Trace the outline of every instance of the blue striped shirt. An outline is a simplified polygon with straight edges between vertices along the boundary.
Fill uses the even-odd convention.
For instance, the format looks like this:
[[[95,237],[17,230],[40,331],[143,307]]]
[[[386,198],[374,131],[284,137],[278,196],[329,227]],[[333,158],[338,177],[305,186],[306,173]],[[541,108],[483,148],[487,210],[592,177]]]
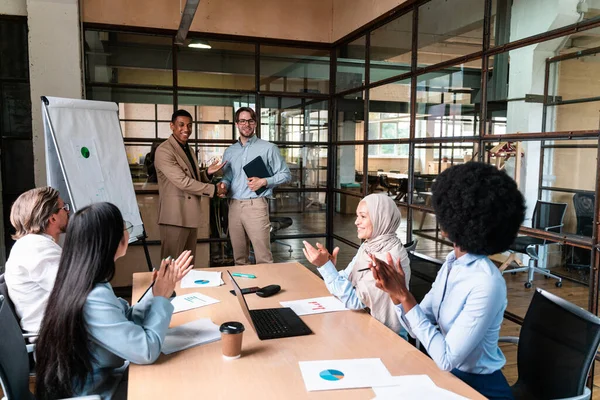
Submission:
[[[224,175],[222,180],[227,186],[229,190],[227,195],[233,198],[239,200],[261,197],[271,197],[273,188],[284,183],[291,181],[291,173],[277,146],[254,135],[247,142],[243,147],[240,140],[236,143],[227,148],[223,156],[223,161],[228,161],[224,168]],[[266,178],[267,186],[265,191],[259,196],[253,191],[249,189],[247,181],[249,177],[246,176],[243,167],[258,156],[261,156],[271,177]]]

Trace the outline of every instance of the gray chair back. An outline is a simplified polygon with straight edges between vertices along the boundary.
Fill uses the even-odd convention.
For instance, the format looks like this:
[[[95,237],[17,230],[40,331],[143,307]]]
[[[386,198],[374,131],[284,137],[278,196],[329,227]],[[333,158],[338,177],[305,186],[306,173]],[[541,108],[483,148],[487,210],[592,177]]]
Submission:
[[[1,273],[0,278],[0,295],[3,295],[14,316],[17,316],[14,305],[10,299],[8,292],[8,288],[5,279],[5,275]]]
[[[532,222],[532,227],[538,229],[546,230],[550,232],[558,233],[562,232],[562,227],[567,205],[566,203],[555,203],[542,201],[538,200],[535,207]]]
[[[29,358],[19,324],[16,320],[13,313],[8,304],[6,296],[0,294],[0,378],[4,395],[10,400],[15,399],[34,400],[34,397],[29,390]]]
[[[519,377],[512,389],[516,399],[560,399],[583,395],[588,374],[600,342],[600,318],[577,306],[559,297],[541,289],[536,289],[521,328],[518,346],[518,367]]]

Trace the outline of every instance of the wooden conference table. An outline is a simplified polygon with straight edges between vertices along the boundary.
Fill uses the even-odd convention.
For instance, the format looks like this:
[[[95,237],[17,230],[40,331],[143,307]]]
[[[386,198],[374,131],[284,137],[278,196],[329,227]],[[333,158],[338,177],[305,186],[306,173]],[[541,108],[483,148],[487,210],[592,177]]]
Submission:
[[[301,317],[315,334],[305,336],[261,341],[245,318],[237,300],[229,292],[232,288],[226,271],[256,274],[257,279],[235,278],[241,287],[260,286],[279,284],[282,288],[281,292],[269,298],[261,298],[252,293],[245,296],[250,309],[280,307],[279,301],[303,299],[330,295],[322,281],[299,262],[266,265],[202,269],[222,272],[225,285],[215,288],[193,289],[176,289],[178,294],[197,291],[220,300],[220,303],[174,314],[171,323],[172,327],[201,318],[210,318],[217,325],[227,321],[241,321],[245,326],[241,359],[228,361],[223,359],[220,340],[166,356],[162,354],[154,365],[130,365],[128,391],[129,399],[272,399],[372,399],[374,394],[371,388],[328,391],[307,392],[297,361],[361,358],[380,358],[392,375],[427,374],[439,386],[472,399],[483,399],[481,395],[448,372],[441,371],[434,362],[365,312],[347,311],[310,315]],[[152,281],[150,272],[133,274],[133,300],[137,300]]]

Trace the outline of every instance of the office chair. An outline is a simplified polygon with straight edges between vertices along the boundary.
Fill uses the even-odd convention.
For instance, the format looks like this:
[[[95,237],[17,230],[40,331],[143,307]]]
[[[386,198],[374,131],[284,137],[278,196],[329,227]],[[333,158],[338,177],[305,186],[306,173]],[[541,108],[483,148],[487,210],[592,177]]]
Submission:
[[[576,193],[573,197],[573,202],[575,210],[577,222],[577,235],[592,236],[593,230],[594,209],[595,195],[586,193]]]
[[[368,171],[367,182],[368,180],[368,188],[369,192],[367,193],[373,193],[377,190],[380,183],[380,178],[376,171]]]
[[[380,185],[387,190],[387,192],[389,196],[394,195],[396,195],[399,189],[399,186],[397,185],[392,184],[389,180],[387,175],[383,174],[379,176],[380,180]]]
[[[399,183],[398,187],[397,194],[394,200],[398,202],[402,201],[402,199],[407,197],[408,191],[408,179],[406,178],[401,178],[400,180],[399,178]]]
[[[519,338],[515,337],[500,337],[499,342],[518,344],[517,357],[518,379],[511,389],[516,400],[525,399],[589,399],[592,393],[586,386],[586,381],[600,342],[600,318],[585,310],[559,297],[537,287],[524,319]]]
[[[4,395],[8,400],[15,399],[20,399],[36,400],[29,390],[29,360],[27,351],[20,327],[13,314],[10,308],[9,301],[4,295],[0,295],[0,336],[3,340],[0,340],[0,381]]]
[[[10,307],[10,300],[2,294],[0,294],[0,336],[3,340],[0,340],[0,383],[4,396],[1,400],[35,400],[35,398],[29,390],[29,379],[30,373],[28,352],[23,337],[20,327]],[[100,396],[95,395],[78,397],[76,399],[85,400],[101,400]]]
[[[414,199],[415,204],[424,204],[425,202],[425,197],[420,193],[426,191],[426,183],[424,178],[415,176],[414,181],[414,189],[416,193],[416,195]]]
[[[293,251],[291,245],[283,242],[275,238],[275,233],[280,230],[290,227],[293,223],[292,218],[288,217],[276,217],[270,216],[269,218],[271,223],[270,236],[270,243],[277,243],[284,246],[287,246],[291,257]]]
[[[503,274],[507,272],[515,273],[518,272],[528,272],[528,278],[524,285],[527,288],[531,288],[534,275],[534,271],[543,274],[545,277],[557,279],[556,286],[562,288],[562,279],[559,277],[550,273],[547,268],[543,268],[536,266],[539,259],[537,248],[540,246],[546,246],[555,242],[527,236],[519,236],[514,241],[509,248],[510,254],[509,258],[504,262],[500,268]],[[532,224],[532,228],[558,233],[562,231],[564,217],[567,205],[566,203],[558,203],[546,202],[538,200],[534,210]],[[515,253],[527,254],[530,258],[527,266],[511,269],[505,269],[513,260],[516,262]]]
[[[5,275],[1,273],[0,278],[0,295],[4,296],[5,301],[14,318],[17,319],[17,314],[14,305],[10,299],[8,292],[8,288],[5,279]],[[23,340],[27,343],[27,339],[33,338],[37,337],[37,334],[33,334],[23,333],[21,330]],[[35,344],[26,344],[26,346],[28,353],[33,353],[35,350]],[[31,367],[33,367],[33,363],[31,363]]]
[[[409,256],[412,256],[413,253],[416,248],[418,241],[419,240],[415,239],[411,241],[406,243],[403,245]]]
[[[593,233],[594,207],[595,199],[595,195],[591,193],[576,193],[573,197],[573,201],[577,222],[576,235],[591,237]],[[571,262],[566,265],[568,270],[574,269],[583,272],[590,269],[591,256],[590,251],[576,247],[572,247],[571,252]]]

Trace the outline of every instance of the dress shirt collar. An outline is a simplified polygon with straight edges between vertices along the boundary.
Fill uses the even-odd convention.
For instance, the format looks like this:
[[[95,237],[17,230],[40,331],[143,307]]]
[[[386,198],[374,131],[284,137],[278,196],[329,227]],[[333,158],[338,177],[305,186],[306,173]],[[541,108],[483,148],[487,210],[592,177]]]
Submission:
[[[41,232],[43,233],[39,233],[39,235],[40,235],[47,238],[56,243],[54,239],[51,235]]]
[[[254,143],[258,139],[256,133],[251,137],[250,137],[246,143],[246,146]],[[241,147],[245,147],[244,146],[241,141],[242,140],[238,138],[238,142]]]
[[[487,256],[482,255],[478,255],[469,253],[465,254],[457,259],[454,251],[451,251],[446,258],[446,262],[454,267],[462,265],[467,266],[480,259]]]

